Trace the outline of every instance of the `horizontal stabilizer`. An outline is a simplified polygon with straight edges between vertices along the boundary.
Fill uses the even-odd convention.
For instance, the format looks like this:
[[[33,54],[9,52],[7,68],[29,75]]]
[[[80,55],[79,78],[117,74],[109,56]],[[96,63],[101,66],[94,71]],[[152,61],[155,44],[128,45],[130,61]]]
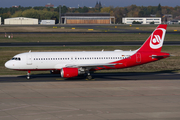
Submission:
[[[170,55],[153,55],[149,57],[155,58],[159,58],[170,57]]]

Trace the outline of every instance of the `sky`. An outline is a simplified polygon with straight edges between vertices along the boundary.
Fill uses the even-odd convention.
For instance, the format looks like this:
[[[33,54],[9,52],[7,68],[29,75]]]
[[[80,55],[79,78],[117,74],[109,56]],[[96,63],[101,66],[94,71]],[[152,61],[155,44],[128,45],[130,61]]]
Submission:
[[[64,5],[68,7],[78,7],[78,4],[81,7],[85,6],[88,7],[94,7],[97,1],[100,1],[102,5],[103,6],[110,7],[108,6],[120,7],[124,7],[129,6],[133,4],[139,6],[158,6],[159,2],[161,5],[162,6],[169,6],[174,7],[178,5],[179,7],[180,5],[180,0],[0,0],[0,7],[6,8],[4,7],[10,7],[14,5],[26,7],[31,6],[31,7],[38,6],[44,6],[48,3],[52,3],[55,6]]]

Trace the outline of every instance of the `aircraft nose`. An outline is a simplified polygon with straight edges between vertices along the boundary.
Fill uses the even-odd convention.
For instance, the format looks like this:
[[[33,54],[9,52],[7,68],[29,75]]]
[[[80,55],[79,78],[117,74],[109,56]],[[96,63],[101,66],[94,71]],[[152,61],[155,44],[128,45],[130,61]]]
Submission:
[[[5,63],[5,67],[9,69],[12,67],[9,61],[8,61]]]

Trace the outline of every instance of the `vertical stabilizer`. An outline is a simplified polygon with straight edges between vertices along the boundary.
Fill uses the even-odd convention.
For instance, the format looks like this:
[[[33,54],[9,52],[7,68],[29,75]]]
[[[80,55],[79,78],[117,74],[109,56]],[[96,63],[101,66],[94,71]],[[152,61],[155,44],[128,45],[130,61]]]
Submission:
[[[160,25],[159,25],[149,37],[145,42],[140,48],[138,51],[148,51],[157,52],[161,52],[161,51],[163,44],[163,43],[165,36],[167,26],[166,24],[162,24]]]

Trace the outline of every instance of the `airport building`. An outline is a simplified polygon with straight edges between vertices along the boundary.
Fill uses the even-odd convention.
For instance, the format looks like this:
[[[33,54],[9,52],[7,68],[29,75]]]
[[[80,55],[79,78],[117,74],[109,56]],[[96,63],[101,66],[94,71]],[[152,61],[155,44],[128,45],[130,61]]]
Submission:
[[[38,25],[38,19],[32,18],[21,17],[17,17],[15,18],[10,18],[4,19],[4,24],[7,25]]]
[[[180,16],[177,16],[173,19],[169,20],[168,19],[166,23],[169,24],[180,24]]]
[[[49,3],[44,6],[46,7],[54,7],[54,5],[50,3]]]
[[[127,24],[131,24],[134,22],[132,21],[140,22],[142,24],[151,24],[149,23],[154,22],[154,24],[161,24],[161,18],[159,17],[126,17],[122,18],[122,23]]]
[[[175,19],[167,22],[165,23],[169,24],[180,24],[180,20]]]
[[[61,17],[62,24],[110,24],[115,23],[115,18],[114,16],[110,16],[110,14],[108,13],[65,13],[67,14],[63,14]]]
[[[45,25],[55,25],[55,20],[41,20],[40,24]]]

